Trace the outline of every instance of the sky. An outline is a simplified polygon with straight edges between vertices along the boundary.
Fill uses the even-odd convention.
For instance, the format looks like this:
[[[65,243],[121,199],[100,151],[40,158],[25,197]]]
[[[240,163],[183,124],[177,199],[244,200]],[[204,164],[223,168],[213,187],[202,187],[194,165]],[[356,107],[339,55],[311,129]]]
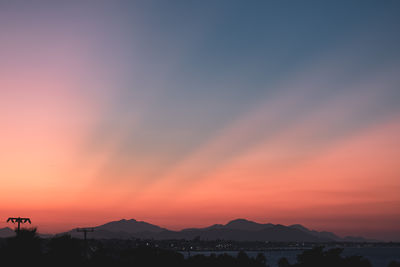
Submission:
[[[242,217],[261,223],[300,224],[312,229],[332,231],[341,236],[351,235],[386,240],[400,240],[400,15],[400,3],[396,1],[224,1],[183,1],[16,1],[0,0],[0,227],[13,226],[5,222],[9,216],[29,217],[40,232],[52,233],[82,226],[94,226],[113,220],[133,218],[173,229],[201,227]]]

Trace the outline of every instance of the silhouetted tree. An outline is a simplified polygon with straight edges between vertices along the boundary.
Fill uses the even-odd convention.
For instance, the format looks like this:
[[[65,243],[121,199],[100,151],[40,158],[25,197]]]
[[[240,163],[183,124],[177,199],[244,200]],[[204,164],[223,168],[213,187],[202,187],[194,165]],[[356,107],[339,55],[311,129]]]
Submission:
[[[400,262],[395,261],[391,261],[388,265],[388,267],[400,267]]]
[[[267,260],[263,253],[259,253],[255,258],[249,257],[244,251],[240,251],[236,257],[225,253],[217,255],[213,253],[208,256],[200,254],[185,259],[183,254],[175,251],[142,245],[137,241],[124,241],[118,240],[106,242],[91,240],[90,245],[90,257],[86,257],[84,244],[83,240],[73,238],[69,235],[60,236],[49,239],[40,239],[35,229],[22,229],[18,235],[7,239],[0,246],[0,255],[3,265],[20,266],[49,266],[100,267],[104,266],[121,267],[158,267],[163,266],[188,267],[267,267]],[[341,257],[342,249],[336,249],[325,250],[322,246],[305,251],[297,257],[297,263],[290,264],[286,258],[281,258],[278,263],[278,267],[372,267],[368,260],[359,256]],[[392,262],[387,267],[400,267],[399,262]]]
[[[1,257],[4,262],[11,263],[16,266],[20,266],[28,264],[39,264],[42,257],[41,240],[37,234],[37,228],[32,228],[30,229],[21,229],[15,237],[8,238],[5,245],[2,250]]]
[[[249,263],[249,258],[246,252],[242,251],[240,251],[237,256],[238,263],[242,266],[244,266],[248,261]]]
[[[287,258],[283,257],[279,259],[278,263],[278,267],[289,267],[290,265],[289,260],[288,262]]]
[[[47,263],[56,265],[67,266],[76,266],[81,265],[84,261],[84,246],[82,245],[82,241],[71,237],[70,235],[62,235],[64,236],[55,237],[50,240],[47,245],[48,249],[47,256],[46,254]]]
[[[315,267],[319,266],[330,267],[371,267],[370,262],[366,259],[360,256],[354,256],[342,258],[340,254],[342,253],[343,249],[339,248],[336,248],[324,251],[323,247],[316,247],[312,249],[304,251],[303,253],[297,256],[298,263],[288,266],[305,267]]]
[[[264,254],[262,253],[258,253],[255,260],[257,260],[255,261],[261,265],[264,265],[265,266],[267,262],[267,260]]]

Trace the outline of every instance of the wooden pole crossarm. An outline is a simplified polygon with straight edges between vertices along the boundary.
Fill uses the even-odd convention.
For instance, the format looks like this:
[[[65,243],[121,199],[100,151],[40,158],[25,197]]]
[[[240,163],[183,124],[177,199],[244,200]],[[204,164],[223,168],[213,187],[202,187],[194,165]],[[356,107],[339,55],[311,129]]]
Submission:
[[[18,235],[20,231],[20,224],[27,223],[31,224],[31,222],[30,218],[13,217],[9,217],[7,220],[7,222],[18,223],[17,232]]]

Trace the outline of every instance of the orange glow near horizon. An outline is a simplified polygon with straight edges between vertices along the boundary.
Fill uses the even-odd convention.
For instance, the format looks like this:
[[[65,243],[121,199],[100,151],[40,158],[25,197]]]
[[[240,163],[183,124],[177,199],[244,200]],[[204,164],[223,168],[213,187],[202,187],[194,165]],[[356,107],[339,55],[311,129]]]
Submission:
[[[185,161],[188,165],[182,165],[157,182],[146,185],[122,179],[118,185],[102,181],[94,183],[90,181],[90,171],[83,172],[65,160],[63,168],[50,166],[40,169],[43,163],[49,164],[56,156],[48,151],[31,149],[35,154],[29,157],[32,161],[26,162],[16,161],[22,154],[1,159],[8,167],[2,169],[1,177],[13,177],[1,193],[1,213],[11,216],[30,216],[41,232],[63,231],[81,225],[95,225],[122,218],[133,218],[176,229],[226,222],[233,218],[243,217],[260,222],[288,224],[300,223],[313,229],[334,231],[341,235],[356,234],[370,236],[383,226],[389,231],[398,231],[400,197],[398,193],[400,188],[398,162],[400,156],[399,147],[400,118],[395,117],[385,123],[376,125],[357,135],[311,153],[306,149],[301,157],[293,157],[290,138],[298,138],[296,134],[285,137],[277,136],[276,140],[255,146],[244,153],[188,181],[185,175],[195,173],[204,158]],[[47,143],[40,146],[62,148],[51,142],[51,138],[47,138]],[[71,175],[75,176],[73,184],[69,182]],[[24,168],[17,168],[16,164],[22,164]],[[27,181],[22,177],[35,177]],[[3,220],[0,226],[6,226]]]

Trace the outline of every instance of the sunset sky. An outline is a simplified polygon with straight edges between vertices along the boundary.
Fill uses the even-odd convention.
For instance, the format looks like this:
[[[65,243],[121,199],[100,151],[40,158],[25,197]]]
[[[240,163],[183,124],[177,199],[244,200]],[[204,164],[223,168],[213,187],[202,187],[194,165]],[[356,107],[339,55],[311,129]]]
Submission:
[[[11,216],[29,217],[40,232],[52,233],[80,226],[94,226],[113,220],[133,218],[173,229],[206,226],[244,217],[261,223],[300,224],[312,229],[332,231],[341,236],[356,235],[385,240],[400,240],[400,1],[245,1],[223,0],[185,1],[14,1],[0,0],[0,228],[8,226],[6,219]]]

